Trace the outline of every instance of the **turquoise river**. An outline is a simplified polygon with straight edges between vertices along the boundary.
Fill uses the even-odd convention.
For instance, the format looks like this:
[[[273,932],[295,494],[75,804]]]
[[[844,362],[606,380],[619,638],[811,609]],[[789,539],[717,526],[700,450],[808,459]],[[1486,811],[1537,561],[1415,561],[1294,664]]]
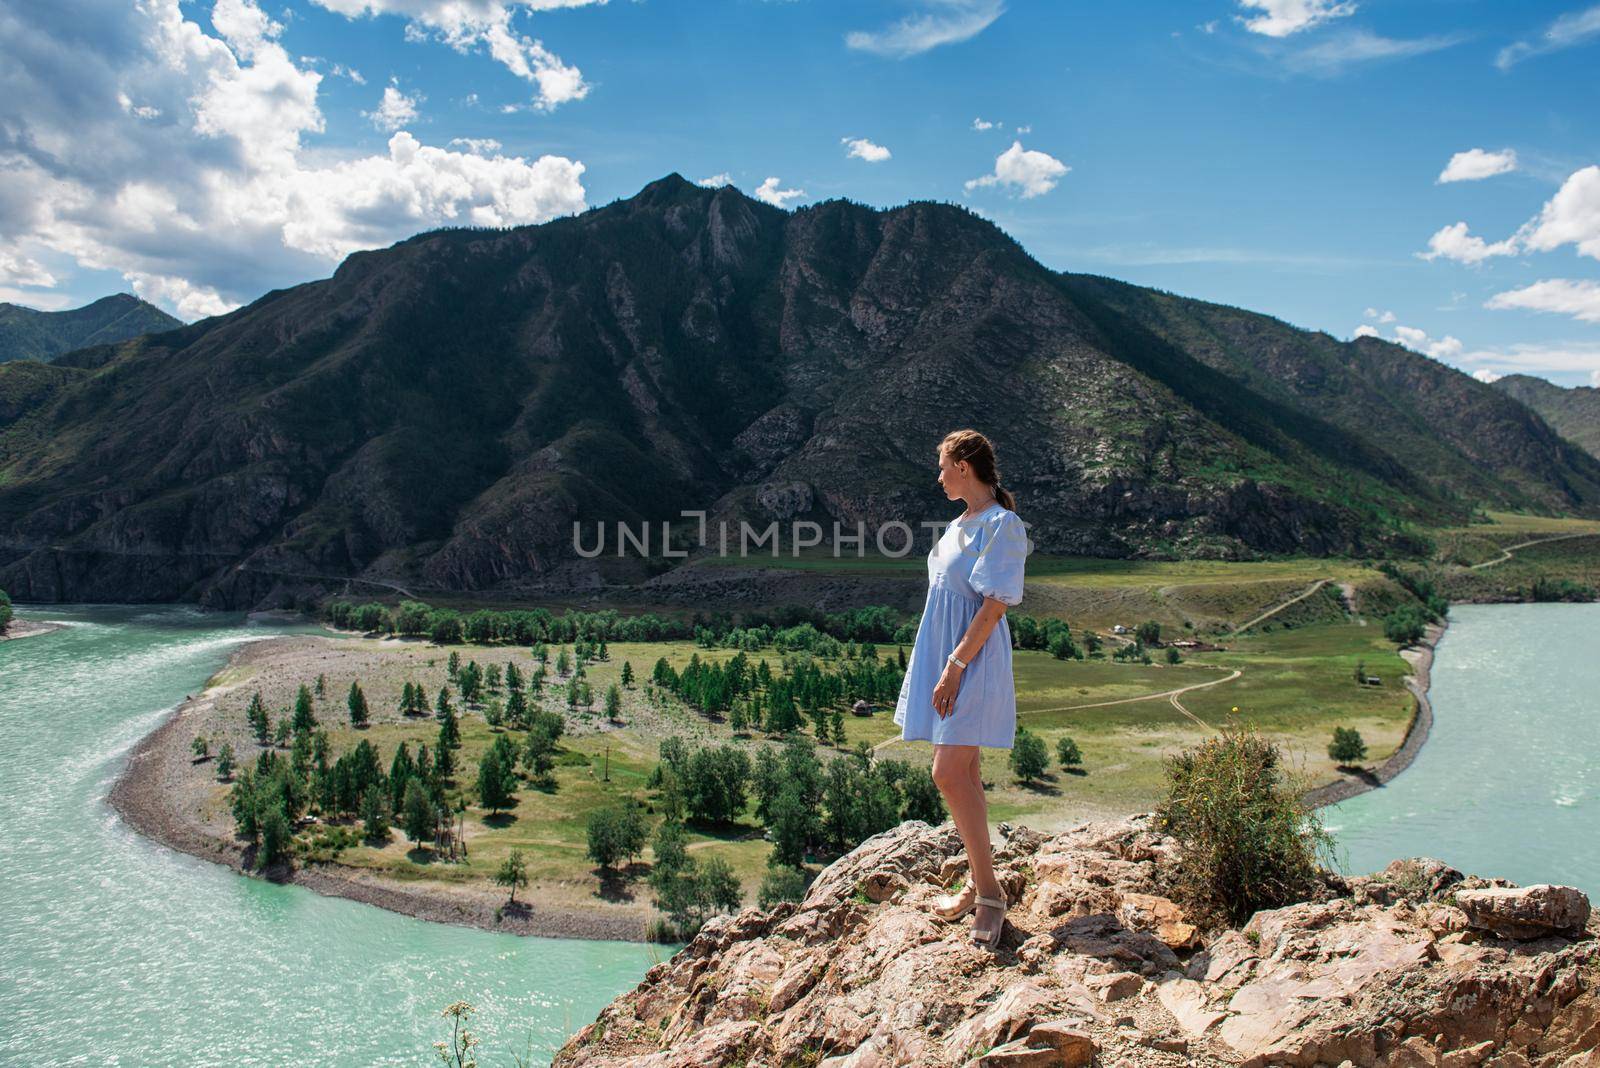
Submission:
[[[1429,855],[1468,873],[1504,877],[1523,885],[1544,882],[1574,885],[1600,900],[1600,852],[1592,844],[1600,819],[1600,604],[1455,605],[1435,658],[1431,688],[1435,725],[1412,766],[1383,788],[1357,796],[1324,812],[1325,822],[1347,852],[1346,870],[1371,871],[1398,857]]]
[[[560,1041],[641,976],[661,951],[635,944],[526,939],[416,921],[378,909],[248,878],[152,844],[124,827],[103,799],[129,748],[243,642],[294,629],[175,608],[80,607],[21,610],[22,618],[68,621],[67,629],[0,644],[0,1013],[0,1063],[116,1065],[417,1065],[436,1062],[430,1045],[445,1033],[438,1009],[460,998],[478,1006],[485,1065],[510,1065],[515,1051],[542,1065]],[[1564,881],[1600,894],[1600,852],[1589,847],[1600,808],[1600,605],[1457,606],[1433,669],[1435,728],[1414,766],[1389,785],[1326,811],[1354,870],[1370,870],[1396,857],[1428,853],[1469,871],[1527,882]]]
[[[514,1052],[542,1065],[565,1038],[641,977],[663,950],[641,944],[525,938],[417,921],[381,909],[239,876],[228,869],[167,850],[129,831],[104,800],[129,748],[220,667],[237,644],[293,629],[182,608],[96,607],[19,609],[21,618],[67,621],[69,628],[0,643],[0,1017],[0,1065],[420,1065],[438,1062],[431,1044],[447,1033],[438,1010],[457,999],[476,1005],[483,1065],[512,1065]]]

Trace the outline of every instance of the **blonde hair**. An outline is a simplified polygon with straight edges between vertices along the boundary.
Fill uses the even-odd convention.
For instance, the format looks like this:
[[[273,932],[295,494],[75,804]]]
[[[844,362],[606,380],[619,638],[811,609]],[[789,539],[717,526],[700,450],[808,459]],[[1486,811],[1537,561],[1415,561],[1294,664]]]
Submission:
[[[979,431],[971,429],[961,429],[948,433],[940,443],[940,450],[948,454],[952,461],[963,461],[969,463],[976,478],[991,486],[998,502],[1008,510],[1015,511],[1015,496],[1001,485],[994,447],[988,438]]]

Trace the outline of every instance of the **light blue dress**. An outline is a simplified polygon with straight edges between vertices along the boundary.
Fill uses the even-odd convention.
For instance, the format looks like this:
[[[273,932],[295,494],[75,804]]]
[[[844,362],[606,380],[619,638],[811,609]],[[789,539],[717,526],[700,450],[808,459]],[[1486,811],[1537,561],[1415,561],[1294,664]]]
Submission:
[[[959,644],[986,596],[992,596],[1011,607],[1022,601],[1027,533],[1018,515],[996,502],[975,517],[952,520],[928,556],[929,590],[894,715],[905,739],[1009,749],[1013,745],[1016,723],[1016,704],[1012,665],[1012,639],[1004,615],[963,672],[952,713],[942,720],[932,706],[933,690],[946,665],[946,657]]]

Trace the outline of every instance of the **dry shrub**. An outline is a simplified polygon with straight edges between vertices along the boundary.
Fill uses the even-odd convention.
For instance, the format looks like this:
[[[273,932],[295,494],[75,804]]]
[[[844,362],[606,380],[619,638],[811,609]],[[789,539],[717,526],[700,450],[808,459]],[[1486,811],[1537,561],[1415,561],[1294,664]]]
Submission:
[[[1332,841],[1315,812],[1302,804],[1284,777],[1280,749],[1248,727],[1231,725],[1216,736],[1167,759],[1168,797],[1157,809],[1157,824],[1179,842],[1177,860],[1165,871],[1169,894],[1202,923],[1240,925],[1257,911],[1310,899],[1321,883],[1320,859],[1332,856]]]

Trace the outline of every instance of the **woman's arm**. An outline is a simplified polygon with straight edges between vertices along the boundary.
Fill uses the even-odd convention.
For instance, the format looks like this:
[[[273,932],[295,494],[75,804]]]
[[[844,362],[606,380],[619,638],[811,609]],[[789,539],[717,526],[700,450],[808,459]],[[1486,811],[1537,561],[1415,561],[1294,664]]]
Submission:
[[[983,649],[992,631],[1006,612],[1007,604],[994,597],[986,597],[969,625],[963,637],[952,653],[967,664]],[[947,660],[940,678],[933,691],[933,705],[942,719],[952,712],[964,669]]]

